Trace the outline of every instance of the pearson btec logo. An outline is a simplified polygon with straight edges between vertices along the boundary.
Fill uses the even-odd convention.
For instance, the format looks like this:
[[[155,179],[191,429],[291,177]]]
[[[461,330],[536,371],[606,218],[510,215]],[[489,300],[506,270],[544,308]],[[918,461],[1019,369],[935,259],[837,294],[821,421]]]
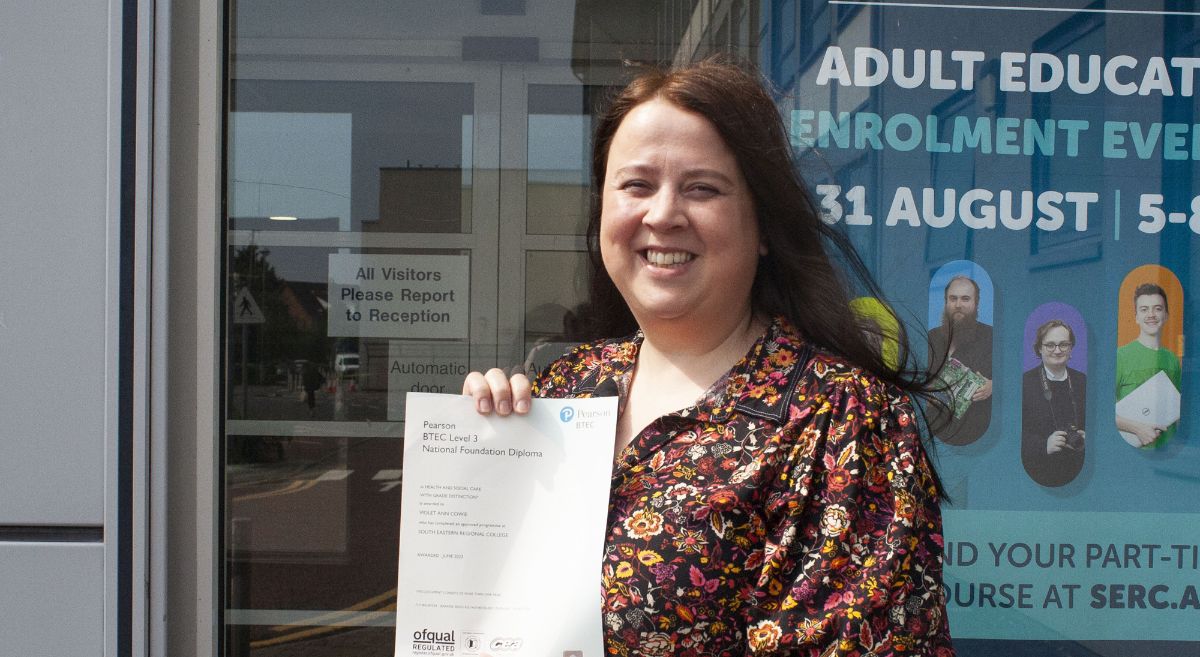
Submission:
[[[567,423],[571,421],[575,414],[575,410],[571,407],[568,406],[561,409],[559,413],[560,419],[563,423]]]

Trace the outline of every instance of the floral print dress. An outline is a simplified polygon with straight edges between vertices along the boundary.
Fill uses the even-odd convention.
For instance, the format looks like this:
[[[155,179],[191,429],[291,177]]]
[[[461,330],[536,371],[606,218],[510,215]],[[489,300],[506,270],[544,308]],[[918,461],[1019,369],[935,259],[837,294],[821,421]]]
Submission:
[[[848,656],[921,655],[952,656],[942,584],[942,526],[934,481],[907,396],[846,362],[806,345],[786,320],[777,319],[746,355],[692,406],[656,419],[616,456],[601,577],[606,648],[610,655],[657,657],[763,655]],[[642,340],[637,337],[582,346],[552,364],[533,384],[540,397],[588,397],[620,394],[629,384]]]

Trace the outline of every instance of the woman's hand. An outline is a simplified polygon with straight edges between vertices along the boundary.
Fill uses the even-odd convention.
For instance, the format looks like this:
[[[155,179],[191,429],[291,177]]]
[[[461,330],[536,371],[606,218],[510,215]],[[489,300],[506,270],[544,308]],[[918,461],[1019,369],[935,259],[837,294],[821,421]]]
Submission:
[[[477,411],[482,414],[489,414],[494,410],[501,416],[508,416],[514,411],[519,414],[529,413],[531,399],[531,385],[527,376],[520,372],[509,377],[503,370],[493,367],[485,373],[471,372],[464,381],[462,394],[471,396],[474,400]]]

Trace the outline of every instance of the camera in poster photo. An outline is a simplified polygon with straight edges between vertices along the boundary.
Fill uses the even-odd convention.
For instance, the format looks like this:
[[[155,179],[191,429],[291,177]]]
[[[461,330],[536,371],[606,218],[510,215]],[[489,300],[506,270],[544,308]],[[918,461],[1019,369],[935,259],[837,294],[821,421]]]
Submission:
[[[1023,375],[1022,396],[1022,427],[1021,458],[1026,472],[1035,482],[1048,487],[1061,486],[1075,479],[1083,467],[1087,440],[1085,427],[1086,409],[1086,375],[1068,364],[1074,359],[1084,362],[1085,356],[1075,351],[1078,345],[1075,329],[1063,319],[1049,319],[1038,326],[1031,347],[1039,363]]]
[[[1116,424],[1123,439],[1133,447],[1150,448],[1163,446],[1174,436],[1180,416],[1181,369],[1179,355],[1167,346],[1166,333],[1181,326],[1182,318],[1172,318],[1172,307],[1182,313],[1182,293],[1172,294],[1159,282],[1166,282],[1169,287],[1178,289],[1177,279],[1165,269],[1150,266],[1167,274],[1169,281],[1157,276],[1158,282],[1133,278],[1142,268],[1131,273],[1122,289],[1126,290],[1136,281],[1132,294],[1124,295],[1122,312],[1132,311],[1132,322],[1136,325],[1137,336],[1118,347],[1116,363]]]
[[[948,418],[941,412],[935,419],[935,437],[951,445],[965,445],[974,442],[986,431],[991,419],[992,373],[992,326],[980,320],[981,289],[978,281],[966,273],[960,273],[952,276],[941,290],[942,304],[941,323],[929,331],[931,362],[940,369],[939,377],[945,387],[948,400]]]

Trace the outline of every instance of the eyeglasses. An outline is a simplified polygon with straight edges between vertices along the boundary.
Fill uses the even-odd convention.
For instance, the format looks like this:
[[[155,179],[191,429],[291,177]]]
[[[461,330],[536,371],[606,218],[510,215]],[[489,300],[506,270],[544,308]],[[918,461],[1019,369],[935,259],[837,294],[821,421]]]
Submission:
[[[1072,350],[1074,346],[1074,342],[1060,342],[1056,343],[1048,342],[1044,342],[1040,345],[1047,351],[1053,351],[1066,352]]]

